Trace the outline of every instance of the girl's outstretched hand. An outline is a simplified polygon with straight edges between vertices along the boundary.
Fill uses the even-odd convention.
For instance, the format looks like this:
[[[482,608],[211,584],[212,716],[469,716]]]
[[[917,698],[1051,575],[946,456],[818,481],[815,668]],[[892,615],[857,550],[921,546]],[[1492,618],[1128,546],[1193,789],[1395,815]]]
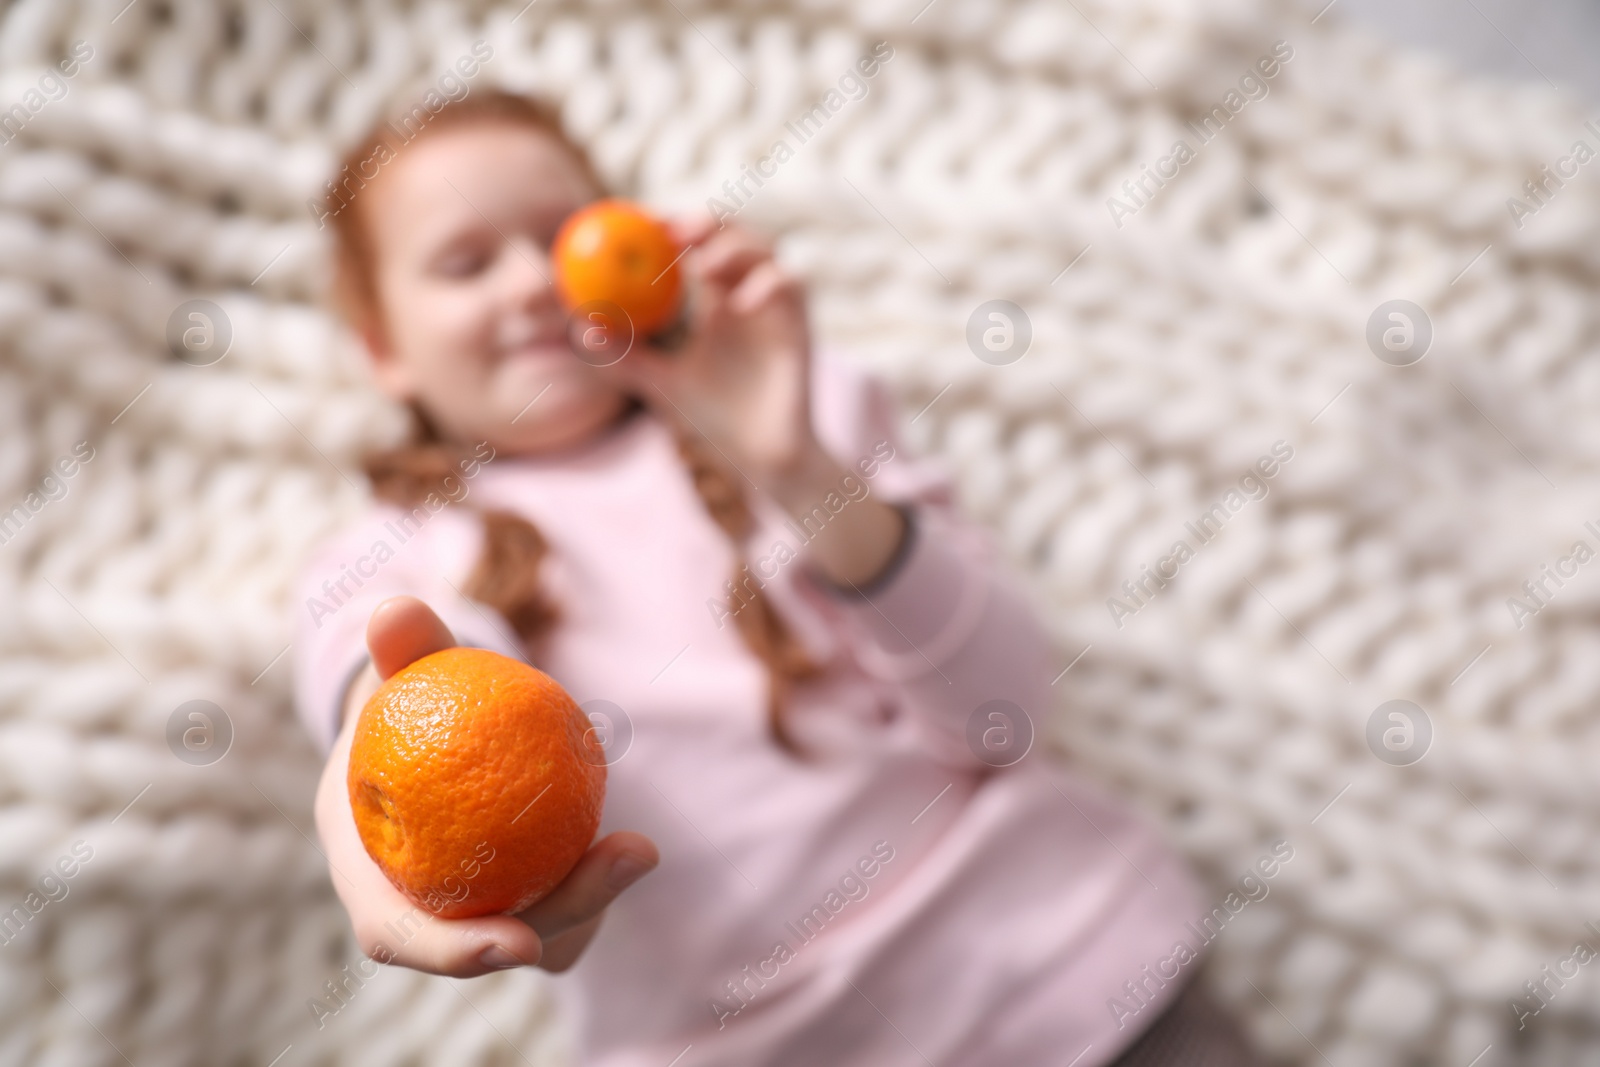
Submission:
[[[394,597],[380,604],[369,621],[367,639],[372,660],[347,693],[343,724],[321,776],[315,804],[316,823],[336,891],[346,908],[361,950],[375,960],[451,977],[472,977],[514,965],[534,965],[558,973],[574,963],[597,929],[605,908],[621,891],[655,866],[660,857],[654,844],[644,835],[619,830],[596,842],[554,892],[517,915],[448,920],[437,918],[396,890],[365,850],[356,828],[346,787],[349,753],[358,711],[379,682],[422,656],[457,644],[436,613],[415,597]]]

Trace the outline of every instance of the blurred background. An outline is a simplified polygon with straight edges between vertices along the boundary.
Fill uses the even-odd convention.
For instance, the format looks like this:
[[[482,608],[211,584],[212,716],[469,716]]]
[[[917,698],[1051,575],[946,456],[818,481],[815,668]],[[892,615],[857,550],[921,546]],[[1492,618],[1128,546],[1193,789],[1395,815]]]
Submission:
[[[877,42],[894,48],[879,75],[738,208],[809,281],[819,337],[892,382],[907,438],[957,472],[964,508],[990,527],[1035,594],[1060,648],[1059,707],[1043,733],[1059,755],[1158,819],[1220,897],[1274,840],[1292,844],[1295,859],[1219,936],[1208,982],[1282,1063],[1368,1067],[1600,1063],[1600,981],[1577,947],[1600,945],[1598,586],[1578,543],[1600,550],[1599,241],[1594,169],[1600,11],[1579,1],[937,0],[643,0],[423,3],[400,0],[21,0],[0,5],[0,949],[0,1064],[564,1064],[566,1053],[542,973],[501,974],[462,983],[385,969],[328,1019],[309,1007],[359,958],[315,843],[310,801],[320,765],[289,704],[290,581],[305,551],[362,506],[358,456],[402,431],[324,308],[326,244],[311,206],[341,150],[393,99],[423,94],[479,40],[493,49],[476,81],[550,96],[616,188],[668,211],[704,208]],[[1153,597],[1127,589],[1276,445],[1293,455]],[[998,308],[1011,339],[995,348],[980,340]]]
[[[1600,74],[1586,57],[1600,35],[1600,10],[1580,0],[1538,0],[1530,4],[1510,0],[1475,0],[1471,3],[1456,3],[1451,0],[1414,0],[1405,4],[1386,4],[1371,0],[1339,0],[1336,10],[1355,23],[1393,43],[1427,50],[1467,71],[1491,77],[1523,81],[1548,79],[1587,103],[1600,98]],[[1307,0],[1313,16],[1324,8],[1327,0]]]

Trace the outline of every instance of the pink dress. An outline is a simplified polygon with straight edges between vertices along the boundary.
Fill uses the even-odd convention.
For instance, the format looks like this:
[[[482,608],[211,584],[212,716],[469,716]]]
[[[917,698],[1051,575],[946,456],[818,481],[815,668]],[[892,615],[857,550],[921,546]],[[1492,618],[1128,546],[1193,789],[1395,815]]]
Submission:
[[[1015,580],[999,567],[986,534],[954,514],[944,473],[896,447],[889,399],[877,383],[831,359],[817,359],[812,379],[818,439],[859,478],[813,513],[812,530],[864,492],[909,505],[915,529],[891,570],[862,596],[833,589],[808,566],[804,528],[751,491],[760,521],[744,559],[824,673],[794,690],[787,715],[799,740],[826,754],[817,764],[797,763],[768,737],[765,672],[722,609],[736,551],[702,506],[665,426],[644,412],[569,453],[535,458],[496,457],[459,484],[466,506],[407,514],[386,504],[326,544],[304,572],[295,656],[297,709],[325,752],[334,738],[340,693],[365,661],[364,624],[377,601],[404,591],[428,600],[463,643],[523,655],[503,619],[458,594],[482,544],[472,505],[512,508],[534,522],[552,544],[544,579],[564,614],[539,661],[605,729],[610,766],[601,834],[630,828],[659,844],[661,865],[616,900],[580,962],[553,981],[587,1067],[928,1067],[1091,1067],[1113,1061],[1173,999],[1184,977],[1154,978],[1202,909],[1189,870],[1148,825],[1053,764],[1041,741],[1011,766],[1025,728],[1014,708],[1045,730],[1060,667]]]

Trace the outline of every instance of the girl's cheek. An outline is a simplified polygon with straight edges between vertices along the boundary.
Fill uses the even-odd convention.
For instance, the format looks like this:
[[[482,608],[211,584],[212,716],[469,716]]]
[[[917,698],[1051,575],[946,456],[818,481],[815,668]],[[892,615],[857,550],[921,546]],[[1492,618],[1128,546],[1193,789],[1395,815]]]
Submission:
[[[483,316],[479,300],[448,285],[422,283],[402,287],[396,292],[397,325],[409,333],[414,342],[436,348],[459,346],[479,333]]]
[[[486,351],[493,347],[497,323],[495,304],[488,294],[474,287],[441,300],[431,308],[438,331],[451,345],[476,351]]]

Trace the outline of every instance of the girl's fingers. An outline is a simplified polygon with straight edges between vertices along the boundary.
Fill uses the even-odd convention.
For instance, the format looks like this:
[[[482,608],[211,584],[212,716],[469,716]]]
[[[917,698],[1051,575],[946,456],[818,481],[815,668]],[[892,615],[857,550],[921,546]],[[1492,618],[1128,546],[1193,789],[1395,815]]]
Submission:
[[[352,895],[340,894],[350,914],[353,930],[362,953],[379,962],[452,977],[471,977],[512,966],[538,964],[544,949],[536,932],[512,916],[496,916],[468,919],[441,919],[399,893],[365,854],[371,878],[354,856],[343,856],[351,879],[369,883]]]
[[[538,964],[544,950],[536,933],[512,916],[497,916],[472,919],[440,920],[414,905],[394,917],[370,916],[365,924],[356,925],[356,935],[363,952],[378,962],[403,966],[428,973],[461,978],[472,977],[507,968]],[[375,928],[370,924],[383,919]]]
[[[544,940],[544,953],[540,963],[540,968],[553,973],[563,972],[575,963],[598,930],[603,918],[603,913],[558,937]]]
[[[621,891],[655,866],[659,855],[648,837],[619,831],[595,846],[552,894],[520,915],[448,920],[437,919],[396,892],[375,907],[370,899],[359,920],[353,916],[357,939],[363,951],[374,959],[440,975],[470,977],[507,967],[542,963],[546,943],[592,923]]]
[[[664,352],[641,339],[637,338],[627,355],[617,362],[600,369],[602,374],[611,378],[615,384],[653,406],[659,402],[663,381],[674,373],[673,354]]]
[[[435,613],[422,600],[409,596],[399,596],[383,601],[374,611],[367,626],[367,642],[375,670],[381,679],[386,679],[415,660],[431,653],[456,646],[453,635]]]
[[[702,243],[719,230],[716,219],[709,214],[701,213],[668,221],[669,232],[681,244],[693,247]]]
[[[773,260],[769,259],[752,268],[729,296],[728,305],[736,314],[751,314],[771,302],[781,299],[796,300],[801,294],[801,283]]]
[[[553,939],[593,919],[621,892],[655,867],[659,861],[659,851],[649,838],[635,832],[619,831],[608,835],[593,846],[552,893],[518,915],[543,939]]]
[[[710,239],[692,257],[691,272],[702,282],[731,288],[737,285],[747,273],[759,264],[772,260],[773,249],[765,240],[743,231],[729,230]]]

